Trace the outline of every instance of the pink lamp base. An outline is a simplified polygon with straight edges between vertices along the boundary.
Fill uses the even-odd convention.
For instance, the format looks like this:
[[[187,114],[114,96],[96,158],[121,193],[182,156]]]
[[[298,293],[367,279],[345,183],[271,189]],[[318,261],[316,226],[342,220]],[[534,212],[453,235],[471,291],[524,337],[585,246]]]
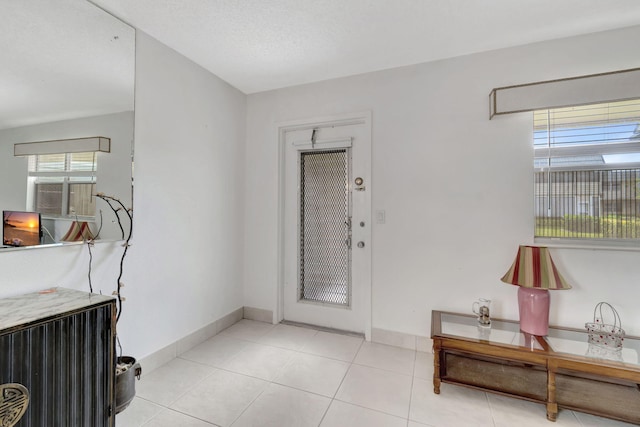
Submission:
[[[548,325],[550,301],[550,296],[548,290],[544,289],[518,287],[518,298],[520,321],[520,330],[526,333],[538,336],[545,336],[548,332]]]

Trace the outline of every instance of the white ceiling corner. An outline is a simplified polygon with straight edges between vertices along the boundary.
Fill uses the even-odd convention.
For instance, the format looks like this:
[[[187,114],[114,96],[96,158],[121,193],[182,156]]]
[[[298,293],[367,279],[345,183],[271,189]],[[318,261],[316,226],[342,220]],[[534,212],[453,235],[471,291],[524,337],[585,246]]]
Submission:
[[[130,110],[133,106],[134,30],[108,14],[116,16],[174,49],[247,94],[540,41],[631,26],[640,24],[640,0],[248,0],[0,0],[0,129]]]
[[[463,55],[472,53],[640,24],[640,1],[632,0],[366,0],[92,0],[97,4],[181,53],[244,92],[250,93]]]

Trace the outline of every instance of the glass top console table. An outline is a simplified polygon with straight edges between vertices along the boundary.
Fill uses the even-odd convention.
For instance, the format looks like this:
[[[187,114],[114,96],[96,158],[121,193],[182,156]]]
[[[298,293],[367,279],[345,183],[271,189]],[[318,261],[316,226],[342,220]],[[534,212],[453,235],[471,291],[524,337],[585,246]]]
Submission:
[[[431,336],[433,340],[434,358],[434,392],[439,395],[441,382],[451,383],[511,396],[545,404],[548,420],[555,421],[559,407],[585,412],[633,423],[640,424],[640,337],[625,337],[622,351],[617,351],[589,345],[586,331],[568,328],[550,327],[546,337],[533,336],[520,331],[518,322],[497,319],[493,319],[490,329],[479,326],[475,316],[437,311],[433,311]]]

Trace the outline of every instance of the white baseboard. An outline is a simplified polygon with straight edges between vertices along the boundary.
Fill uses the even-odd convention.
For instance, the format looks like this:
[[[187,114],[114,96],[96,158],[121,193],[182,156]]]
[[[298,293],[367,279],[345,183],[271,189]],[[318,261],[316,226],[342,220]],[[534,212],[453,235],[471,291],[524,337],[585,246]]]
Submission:
[[[393,331],[386,330],[378,328],[373,328],[372,331],[371,341],[383,344],[424,352],[432,352],[432,340],[428,337],[414,335]],[[243,319],[254,320],[269,323],[273,323],[273,311],[270,310],[244,306]],[[315,328],[309,325],[300,324],[298,326]]]
[[[248,307],[244,306],[243,318],[246,319],[264,322],[273,323],[273,311],[271,310]]]
[[[374,342],[399,347],[424,352],[431,352],[432,346],[432,339],[426,337],[408,334],[376,328],[372,328],[372,332],[371,341]]]
[[[165,347],[145,357],[139,361],[143,369],[143,373],[149,373],[216,335],[220,332],[244,318],[273,324],[273,311],[269,310],[250,307],[242,307],[201,328]],[[377,328],[373,328],[371,341],[374,342],[424,352],[431,352],[433,342],[430,338]]]
[[[203,342],[218,334],[221,331],[237,322],[243,318],[243,307],[237,309],[217,320],[201,328],[165,347],[151,354],[139,361],[143,369],[143,375],[152,371],[165,364]]]

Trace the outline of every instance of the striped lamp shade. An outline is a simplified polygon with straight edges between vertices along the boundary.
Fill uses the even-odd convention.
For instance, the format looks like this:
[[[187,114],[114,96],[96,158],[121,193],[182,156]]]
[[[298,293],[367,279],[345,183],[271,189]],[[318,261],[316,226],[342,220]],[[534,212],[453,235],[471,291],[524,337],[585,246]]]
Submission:
[[[527,246],[521,245],[519,249],[515,260],[511,267],[501,279],[505,283],[516,285],[526,288],[533,288],[553,290],[557,290],[570,289],[571,287],[557,270],[549,252],[547,247]]]
[[[87,222],[83,221],[73,221],[68,231],[60,240],[68,242],[90,240],[95,239],[91,231]]]

